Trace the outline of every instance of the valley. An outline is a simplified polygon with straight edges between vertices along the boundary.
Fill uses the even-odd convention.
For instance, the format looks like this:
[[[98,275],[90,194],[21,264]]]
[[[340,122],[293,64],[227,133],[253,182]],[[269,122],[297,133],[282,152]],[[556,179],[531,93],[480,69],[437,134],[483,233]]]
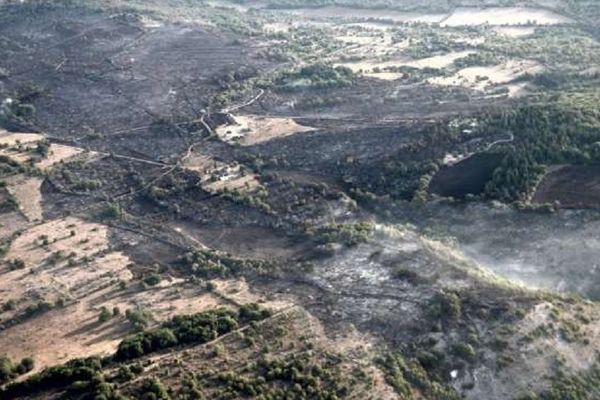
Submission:
[[[600,120],[598,107],[599,7],[595,1],[529,1],[297,0],[234,1],[0,0],[0,398],[12,399],[485,399],[544,400],[600,398],[600,299],[598,267]]]

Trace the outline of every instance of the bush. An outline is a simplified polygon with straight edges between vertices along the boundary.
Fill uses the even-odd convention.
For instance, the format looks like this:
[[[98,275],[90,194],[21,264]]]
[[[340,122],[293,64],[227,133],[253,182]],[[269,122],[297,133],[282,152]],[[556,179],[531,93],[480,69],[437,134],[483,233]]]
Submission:
[[[453,347],[453,354],[467,361],[471,362],[475,361],[476,357],[476,352],[474,348],[469,344],[458,344]]]
[[[451,320],[456,320],[460,317],[462,313],[461,301],[456,293],[448,292],[442,292],[437,295],[437,300],[439,308],[440,317],[444,319]]]
[[[238,328],[240,322],[245,323],[261,320],[268,317],[270,313],[256,304],[242,306],[237,314],[231,310],[222,308],[195,314],[177,316],[165,322],[158,328],[141,332],[124,340],[119,344],[118,349],[114,356],[115,360],[129,360],[160,350],[182,344],[198,344],[205,343]]]
[[[101,309],[100,313],[98,317],[98,321],[101,323],[103,323],[107,321],[111,318],[112,315],[111,314],[106,307],[102,306]]]
[[[154,286],[160,283],[161,279],[160,275],[156,274],[153,273],[145,277],[143,280],[144,283],[149,286]]]
[[[34,366],[34,361],[32,358],[26,357],[28,358],[23,358],[17,367],[17,372],[20,374],[24,374],[33,370]]]
[[[135,330],[141,331],[147,327],[152,317],[148,311],[140,310],[126,310],[125,316],[131,324]]]
[[[11,271],[23,269],[26,267],[25,262],[21,259],[14,259],[10,261],[9,262],[9,268]]]
[[[12,360],[6,356],[2,356],[0,359],[0,384],[3,384],[15,378],[16,376],[16,368]]]
[[[394,278],[407,282],[414,285],[420,284],[425,282],[425,279],[415,272],[409,269],[400,267],[395,269],[392,274]]]
[[[247,323],[253,321],[259,321],[267,318],[271,316],[270,311],[261,307],[258,304],[252,303],[251,304],[241,305],[239,312],[239,318],[242,322]]]
[[[78,381],[84,382],[91,381],[98,376],[98,372],[101,370],[102,366],[101,360],[96,357],[72,360],[63,365],[47,368],[24,381],[8,385],[3,392],[0,392],[0,398],[4,399],[17,398],[30,398],[32,394],[44,390],[51,390],[57,388],[63,388],[72,384]]]
[[[122,212],[121,207],[117,204],[106,202],[102,206],[97,215],[99,219],[104,220],[113,220],[121,218]]]
[[[42,156],[42,157],[46,157],[49,153],[50,148],[50,144],[48,140],[42,140],[37,143],[36,152],[38,154]]]
[[[167,391],[163,384],[157,378],[151,378],[144,381],[141,389],[140,398],[144,400],[166,400],[171,399]]]

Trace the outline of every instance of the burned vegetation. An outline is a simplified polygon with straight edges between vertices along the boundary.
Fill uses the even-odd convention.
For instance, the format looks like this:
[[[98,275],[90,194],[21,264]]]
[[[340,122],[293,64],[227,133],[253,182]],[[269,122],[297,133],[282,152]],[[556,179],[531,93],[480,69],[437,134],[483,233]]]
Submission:
[[[369,3],[358,1],[59,1],[0,1],[0,397],[8,399],[442,399],[598,399],[600,317],[595,260],[597,224],[600,127],[597,96],[598,64],[597,6],[593,1],[549,2],[456,1],[451,4],[398,0]]]

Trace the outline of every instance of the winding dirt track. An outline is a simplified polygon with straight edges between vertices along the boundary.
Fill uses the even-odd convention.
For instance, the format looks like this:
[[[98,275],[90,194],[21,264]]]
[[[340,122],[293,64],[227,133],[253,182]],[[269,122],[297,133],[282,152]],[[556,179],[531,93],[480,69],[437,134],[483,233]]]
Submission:
[[[264,89],[259,89],[259,93],[254,97],[248,101],[244,103],[224,108],[221,111],[222,113],[229,114],[242,108],[249,106],[253,104],[261,98],[265,93]]]

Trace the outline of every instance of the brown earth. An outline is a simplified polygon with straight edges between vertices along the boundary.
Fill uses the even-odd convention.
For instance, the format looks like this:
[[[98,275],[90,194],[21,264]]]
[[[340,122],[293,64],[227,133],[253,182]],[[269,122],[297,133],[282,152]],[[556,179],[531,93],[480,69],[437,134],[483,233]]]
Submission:
[[[562,208],[598,208],[600,205],[600,166],[567,165],[551,167],[548,172],[542,180],[532,198],[532,202],[539,204],[558,202]]]

